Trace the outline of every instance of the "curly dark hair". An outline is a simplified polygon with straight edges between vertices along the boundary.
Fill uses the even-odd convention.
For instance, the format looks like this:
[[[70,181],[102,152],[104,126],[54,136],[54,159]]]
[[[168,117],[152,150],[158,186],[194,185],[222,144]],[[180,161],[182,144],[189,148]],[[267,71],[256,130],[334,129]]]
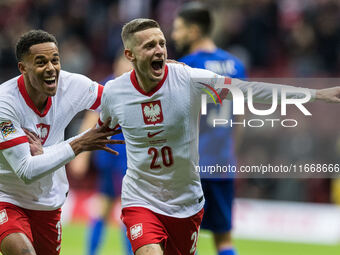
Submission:
[[[47,32],[42,30],[30,30],[30,31],[23,34],[19,39],[16,45],[16,52],[15,50],[17,61],[21,61],[24,55],[28,53],[31,46],[37,44],[48,42],[52,42],[56,44],[57,46],[57,41],[55,37]]]

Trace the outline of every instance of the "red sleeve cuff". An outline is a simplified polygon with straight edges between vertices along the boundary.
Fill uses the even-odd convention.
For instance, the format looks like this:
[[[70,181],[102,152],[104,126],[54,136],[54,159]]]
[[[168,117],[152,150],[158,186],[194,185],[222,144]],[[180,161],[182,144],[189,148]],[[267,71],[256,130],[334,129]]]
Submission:
[[[99,117],[98,121],[98,125],[101,126],[104,124],[100,119]]]
[[[99,107],[101,103],[101,99],[103,92],[104,86],[103,86],[99,84],[98,85],[98,89],[97,98],[93,105],[89,108],[92,110],[96,110]]]
[[[6,149],[20,144],[28,142],[28,140],[27,136],[20,136],[22,137],[18,137],[4,142],[0,143],[0,150]]]

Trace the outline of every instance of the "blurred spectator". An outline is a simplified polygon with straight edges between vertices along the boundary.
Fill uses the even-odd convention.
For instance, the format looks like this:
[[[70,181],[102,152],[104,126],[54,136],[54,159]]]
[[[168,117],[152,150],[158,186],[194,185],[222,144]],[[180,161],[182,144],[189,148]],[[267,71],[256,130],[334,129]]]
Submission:
[[[89,50],[77,36],[70,36],[62,42],[60,46],[59,46],[61,54],[62,62],[63,69],[70,72],[79,73],[88,73],[92,65],[92,56]]]

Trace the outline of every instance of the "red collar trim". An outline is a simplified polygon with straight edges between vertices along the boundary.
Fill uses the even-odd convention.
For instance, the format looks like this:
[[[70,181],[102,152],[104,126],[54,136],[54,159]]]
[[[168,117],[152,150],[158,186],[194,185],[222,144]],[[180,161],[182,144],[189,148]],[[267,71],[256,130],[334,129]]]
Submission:
[[[168,67],[169,66],[165,65],[165,69],[163,79],[158,83],[156,87],[154,87],[151,91],[147,92],[144,91],[140,86],[137,79],[135,70],[132,71],[130,75],[130,79],[132,83],[136,90],[140,92],[142,94],[146,96],[151,96],[161,88],[167,77],[168,73]]]
[[[30,97],[29,96],[25,86],[23,75],[21,75],[18,80],[18,87],[20,92],[26,103],[38,116],[42,117],[46,116],[46,115],[51,107],[52,103],[52,101],[51,97],[48,97],[46,106],[43,113],[40,112],[34,104]]]

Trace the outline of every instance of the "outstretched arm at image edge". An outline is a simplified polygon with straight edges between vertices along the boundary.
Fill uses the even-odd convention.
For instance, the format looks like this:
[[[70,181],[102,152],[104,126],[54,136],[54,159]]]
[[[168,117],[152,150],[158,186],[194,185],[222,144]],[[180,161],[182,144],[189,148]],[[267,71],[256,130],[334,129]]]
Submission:
[[[278,98],[282,98],[282,92],[286,92],[285,99],[292,99],[305,98],[309,101],[312,101],[316,99],[317,90],[313,89],[277,84],[261,82],[250,82],[237,79],[232,79],[231,85],[240,89],[245,97],[246,100],[248,100],[248,90],[251,88],[253,100],[257,103],[264,103],[268,104],[272,102],[273,96],[273,91],[276,90]],[[228,93],[227,99],[232,99],[231,93]],[[310,97],[306,98],[309,93]]]

